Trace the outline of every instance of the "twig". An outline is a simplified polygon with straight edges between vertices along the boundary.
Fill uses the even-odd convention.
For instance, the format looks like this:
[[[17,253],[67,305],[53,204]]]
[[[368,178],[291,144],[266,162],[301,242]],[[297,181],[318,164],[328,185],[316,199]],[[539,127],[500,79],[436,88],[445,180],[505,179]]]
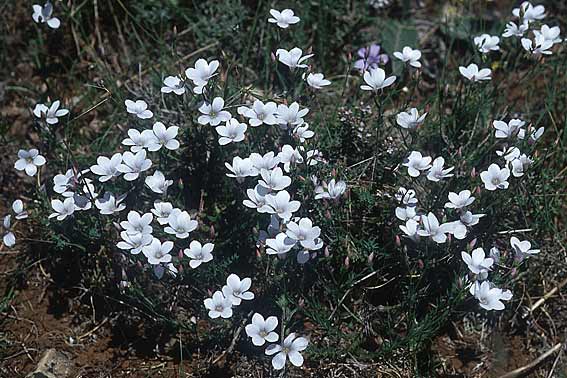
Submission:
[[[514,378],[521,377],[528,373],[549,357],[559,350],[560,350],[563,344],[559,343],[552,348],[546,352],[530,363],[524,366],[514,370],[501,376],[500,378]]]
[[[547,378],[552,378],[553,373],[555,369],[562,354],[563,350],[562,348],[557,355],[551,368],[547,376]]]
[[[539,307],[548,299],[561,289],[563,286],[567,285],[567,278],[566,278],[561,282],[557,286],[547,293],[541,298],[529,309],[530,313],[537,309]]]

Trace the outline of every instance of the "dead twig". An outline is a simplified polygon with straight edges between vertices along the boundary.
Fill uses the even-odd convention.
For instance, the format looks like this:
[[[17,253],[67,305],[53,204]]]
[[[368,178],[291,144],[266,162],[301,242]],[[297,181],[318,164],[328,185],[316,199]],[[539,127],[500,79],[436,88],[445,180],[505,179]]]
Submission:
[[[531,371],[548,358],[556,352],[562,348],[563,344],[559,343],[552,348],[546,352],[530,363],[524,366],[514,370],[501,376],[500,378],[515,378],[524,376]]]
[[[536,302],[535,302],[529,310],[530,312],[531,313],[541,306],[545,301],[551,297],[560,290],[563,286],[567,285],[567,278],[566,278],[561,282],[554,288],[547,293],[541,298]]]

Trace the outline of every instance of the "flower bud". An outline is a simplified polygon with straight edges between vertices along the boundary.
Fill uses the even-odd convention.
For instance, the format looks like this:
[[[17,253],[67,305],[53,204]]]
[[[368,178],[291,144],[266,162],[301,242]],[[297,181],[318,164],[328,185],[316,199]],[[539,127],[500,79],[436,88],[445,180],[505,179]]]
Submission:
[[[325,246],[324,251],[324,255],[325,257],[329,257],[330,256],[330,252],[328,246]]]
[[[417,263],[418,263],[418,265],[419,269],[423,269],[424,267],[424,263],[422,259],[419,259]]]
[[[399,236],[399,235],[396,234],[395,237],[395,245],[398,247],[402,246],[401,245],[401,240]]]
[[[179,259],[182,259],[184,257],[184,253],[182,249],[179,249],[178,256]]]
[[[371,252],[370,255],[369,255],[367,260],[369,265],[372,265],[373,264],[374,256],[374,252]]]
[[[470,176],[472,177],[470,178],[475,178],[476,176],[476,169],[474,166],[471,170]]]
[[[183,265],[180,265],[176,268],[178,269],[178,273],[181,274],[184,270],[184,269]]]
[[[472,251],[475,246],[477,242],[477,238],[475,238],[471,240],[467,245],[467,250],[468,252]]]
[[[346,258],[345,256],[344,262],[344,266],[347,268],[349,268],[350,264],[350,260],[348,256]]]
[[[215,239],[215,232],[214,225],[211,225],[209,230],[210,238],[211,239]]]
[[[329,210],[327,209],[325,213],[325,218],[327,219],[331,219],[332,217],[332,216]]]
[[[476,195],[480,195],[481,194],[481,190],[480,186],[479,186],[475,188]]]

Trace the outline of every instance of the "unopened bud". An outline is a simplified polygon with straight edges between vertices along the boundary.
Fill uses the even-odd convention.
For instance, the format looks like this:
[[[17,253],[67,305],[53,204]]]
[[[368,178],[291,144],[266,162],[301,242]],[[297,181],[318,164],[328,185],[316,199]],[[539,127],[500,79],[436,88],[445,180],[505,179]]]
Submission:
[[[480,186],[475,188],[475,192],[478,196],[479,195],[481,194],[481,190]]]
[[[477,242],[477,238],[475,238],[471,240],[467,245],[467,249],[469,252],[472,251],[472,250],[475,246]]]
[[[369,265],[372,265],[373,264],[374,256],[374,252],[371,252],[370,255],[369,255],[367,260]]]
[[[182,259],[184,256],[183,250],[181,249],[179,249],[178,256],[179,259]]]
[[[325,246],[324,251],[324,255],[325,257],[329,257],[330,256],[330,252],[328,246]]]
[[[215,239],[215,230],[214,225],[211,225],[209,232],[210,234],[210,239]]]
[[[261,252],[259,248],[256,248],[256,256],[257,258],[261,258]]]
[[[348,256],[346,258],[345,256],[344,265],[347,268],[349,268],[350,264],[350,260]]]
[[[424,267],[424,263],[422,259],[419,259],[418,261],[418,265],[419,269],[423,269]]]
[[[327,209],[325,213],[325,218],[327,219],[331,219],[332,217],[332,216],[329,210]]]
[[[273,62],[274,61],[275,63],[276,59],[276,56],[272,51],[270,55]]]
[[[472,177],[470,178],[475,178],[476,176],[476,169],[474,166],[471,170],[470,176]]]
[[[401,245],[401,240],[399,236],[399,235],[396,234],[395,237],[395,245],[398,247],[402,246]]]
[[[184,270],[183,265],[180,265],[177,267],[178,271],[179,274],[183,273]]]

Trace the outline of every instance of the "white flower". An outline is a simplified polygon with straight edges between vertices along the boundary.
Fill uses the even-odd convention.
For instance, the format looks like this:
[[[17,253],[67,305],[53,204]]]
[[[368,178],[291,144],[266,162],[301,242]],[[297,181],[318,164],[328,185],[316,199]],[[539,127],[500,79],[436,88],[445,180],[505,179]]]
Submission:
[[[166,194],[167,188],[173,184],[173,180],[166,180],[164,175],[160,170],[156,170],[153,175],[147,176],[145,180],[145,184],[155,193],[160,194]]]
[[[237,180],[242,181],[246,177],[251,176],[255,176],[258,174],[258,170],[254,167],[250,158],[243,159],[238,156],[235,156],[232,161],[232,165],[225,161],[225,166],[231,173],[226,174],[228,177],[237,178]]]
[[[297,102],[293,102],[289,107],[284,104],[280,104],[277,108],[276,118],[279,125],[282,129],[286,130],[294,127],[298,125],[302,125],[304,122],[303,117],[310,111],[307,108],[300,110],[300,106]]]
[[[22,200],[18,199],[16,199],[12,204],[12,211],[14,212],[15,218],[15,219],[20,220],[28,218],[28,214],[24,209],[24,205]]]
[[[545,16],[545,9],[543,5],[538,5],[534,7],[529,1],[524,1],[519,8],[513,8],[512,14],[516,17],[521,18],[525,22],[529,22],[537,20],[542,20]]]
[[[63,202],[57,199],[52,200],[51,205],[55,213],[50,214],[48,218],[56,217],[56,219],[60,221],[64,220],[67,216],[71,216],[74,212],[76,208],[73,197],[68,197]]]
[[[497,189],[507,189],[509,185],[507,181],[510,175],[510,170],[507,168],[501,168],[496,164],[491,164],[488,168],[488,170],[480,173],[480,177],[484,183],[486,190],[493,191]]]
[[[164,124],[160,122],[155,122],[152,128],[152,133],[146,142],[146,146],[149,151],[156,151],[160,150],[162,146],[169,150],[175,150],[179,148],[180,144],[176,139],[178,133],[179,127],[173,126],[167,128]]]
[[[521,152],[518,147],[513,146],[508,148],[501,151],[496,151],[497,156],[501,156],[508,162],[510,162],[520,157],[521,153]]]
[[[361,85],[361,90],[372,91],[377,91],[387,87],[393,84],[396,80],[396,76],[391,76],[387,78],[385,72],[382,68],[378,67],[376,68],[372,68],[368,71],[364,72],[363,77],[366,85]]]
[[[118,172],[124,173],[124,179],[127,181],[131,181],[135,180],[139,177],[140,173],[149,169],[152,165],[152,161],[146,158],[146,150],[141,150],[134,154],[132,152],[128,151],[123,154],[123,160],[121,164],[117,168]]]
[[[531,244],[528,240],[520,241],[517,237],[512,236],[510,240],[510,244],[515,252],[516,259],[522,260],[526,257],[530,255],[534,255],[539,253],[541,251],[538,249],[531,249]]]
[[[303,365],[304,359],[300,352],[306,349],[308,344],[308,339],[301,337],[296,337],[295,333],[292,333],[288,336],[287,336],[281,345],[273,344],[269,345],[265,351],[267,355],[275,355],[272,360],[272,365],[275,370],[280,370],[284,368],[287,358],[288,358],[293,365],[298,367]]]
[[[449,173],[454,170],[454,167],[449,167],[451,168],[444,169],[444,157],[437,157],[433,162],[427,176],[427,179],[434,182],[437,182],[445,178],[454,176],[454,174]]]
[[[474,82],[481,81],[490,80],[492,72],[490,68],[484,68],[480,70],[476,64],[471,64],[466,67],[460,65],[459,70],[462,75],[469,80]]]
[[[4,245],[9,248],[15,245],[16,241],[15,235],[14,234],[11,230],[11,215],[6,215],[3,220],[3,230],[4,228],[3,241]]]
[[[338,199],[346,190],[347,184],[343,181],[336,181],[335,179],[331,179],[328,184],[316,188],[315,193],[316,191],[315,199]]]
[[[148,111],[148,106],[146,102],[142,100],[138,100],[134,101],[127,99],[125,103],[128,113],[136,115],[139,119],[148,119],[153,117],[153,113],[149,110]]]
[[[244,123],[240,123],[236,118],[232,118],[228,120],[224,126],[222,125],[216,127],[215,129],[219,136],[218,143],[221,145],[226,145],[233,142],[239,142],[244,140],[245,136],[245,132],[247,129],[247,125]]]
[[[153,230],[152,226],[150,225],[153,219],[153,215],[150,213],[146,213],[142,215],[136,211],[133,210],[128,213],[126,221],[119,222],[122,229],[130,235],[141,234],[145,235],[147,234],[151,234]]]
[[[128,137],[123,140],[122,144],[126,146],[130,146],[130,150],[135,153],[140,151],[147,147],[150,142],[154,137],[152,130],[145,130],[141,132],[136,129],[131,128],[127,131]]]
[[[271,170],[262,169],[260,173],[262,178],[257,183],[270,191],[279,191],[284,189],[288,187],[291,183],[291,178],[284,175],[282,169],[278,167]]]
[[[222,110],[224,107],[224,101],[221,97],[217,97],[213,99],[212,104],[205,102],[203,104],[199,109],[199,112],[203,114],[198,118],[198,123],[204,125],[210,124],[212,126],[217,126],[222,122],[226,122],[232,118],[231,114],[228,111]]]
[[[265,195],[268,193],[268,190],[264,187],[260,185],[256,185],[254,189],[247,189],[247,195],[249,199],[242,202],[247,207],[257,209],[258,212],[263,213],[267,212]]]
[[[189,248],[184,250],[183,252],[187,257],[191,259],[189,263],[190,267],[194,269],[201,265],[202,263],[206,263],[214,259],[213,258],[212,252],[214,248],[214,244],[210,243],[203,245],[198,241],[195,240],[190,243]]]
[[[511,161],[512,169],[512,175],[515,177],[519,177],[523,176],[527,169],[533,162],[533,160],[525,154],[520,155],[517,159]]]
[[[393,55],[398,59],[408,64],[413,67],[418,68],[422,67],[419,61],[422,55],[420,51],[416,49],[415,50],[408,46],[405,46],[402,50],[402,52],[394,52]]]
[[[518,37],[523,37],[524,33],[528,30],[529,27],[527,23],[522,23],[518,25],[515,23],[511,21],[506,24],[506,27],[504,32],[501,37],[508,38],[513,36]]]
[[[545,127],[540,127],[535,131],[530,134],[530,137],[529,142],[531,143],[535,143],[543,134],[545,129],[543,128]],[[521,139],[523,139],[525,136],[521,131],[520,134],[517,136]]]
[[[41,118],[45,117],[47,123],[51,125],[59,123],[59,117],[63,117],[69,113],[69,110],[65,109],[59,109],[60,101],[57,100],[52,103],[50,107],[44,104],[37,104],[34,109],[33,113],[37,118]]]
[[[238,107],[237,112],[243,116],[250,119],[248,121],[251,127],[255,127],[259,126],[263,124],[269,125],[273,125],[277,124],[277,121],[275,113],[277,112],[277,107],[276,103],[272,102],[268,102],[265,104],[261,101],[255,100],[251,108],[244,106]]]
[[[101,214],[105,215],[109,215],[114,213],[118,213],[126,208],[125,204],[121,203],[126,197],[126,194],[116,197],[114,193],[110,192],[106,192],[102,197],[95,200],[95,206],[99,209]]]
[[[479,223],[480,218],[484,217],[486,215],[484,214],[473,214],[469,211],[466,211],[460,215],[460,223],[465,226],[468,227],[473,226]]]
[[[183,81],[179,77],[175,76],[167,76],[163,81],[164,86],[161,88],[161,92],[164,93],[172,93],[172,92],[177,95],[183,95],[185,92],[185,85]]]
[[[407,189],[403,187],[400,187],[396,193],[395,196],[396,200],[400,202],[400,203],[404,205],[415,206],[418,202],[415,191],[412,189]]]
[[[227,279],[227,283],[222,289],[224,296],[232,301],[232,305],[236,306],[240,305],[242,300],[252,300],[254,297],[254,293],[249,290],[251,286],[251,278],[244,278],[241,280],[238,275],[234,274],[230,274]]]
[[[299,242],[303,248],[310,250],[316,250],[321,248],[323,244],[320,238],[319,238],[321,231],[320,227],[312,225],[312,221],[308,218],[301,218],[298,223],[291,221],[287,225],[286,235],[290,238]]]
[[[53,11],[53,7],[51,3],[47,1],[44,6],[39,5],[35,4],[32,6],[33,12],[32,16],[33,20],[37,23],[47,23],[50,28],[56,29],[60,27],[60,20],[52,15]]]
[[[296,240],[292,239],[282,232],[276,235],[275,238],[269,238],[265,240],[267,248],[266,251],[267,254],[275,254],[282,255],[290,251],[296,244]]]
[[[296,47],[289,51],[282,49],[277,49],[275,54],[280,62],[287,66],[291,69],[300,68],[306,68],[308,64],[303,64],[303,62],[313,56],[315,54],[309,54],[302,57],[302,50]]]
[[[448,196],[449,202],[445,203],[445,208],[460,209],[466,208],[466,207],[471,205],[475,200],[475,198],[471,196],[471,191],[467,190],[464,190],[458,193],[453,192],[449,192]]]
[[[306,163],[311,166],[315,165],[319,162],[325,162],[323,155],[319,150],[315,149],[316,150],[310,150],[306,152]],[[305,150],[303,146],[298,147],[303,150]]]
[[[139,254],[145,246],[149,245],[152,242],[153,238],[151,234],[141,234],[143,233],[130,234],[126,231],[122,231],[120,234],[122,240],[116,244],[119,249],[128,250],[133,254]]]
[[[122,162],[122,154],[116,152],[110,159],[101,155],[97,159],[97,164],[90,167],[90,171],[96,175],[101,176],[97,179],[101,182],[105,182],[108,181],[114,177],[118,177],[121,173],[118,171],[118,167]]]
[[[281,163],[284,164],[284,172],[290,172],[291,165],[297,163],[299,164],[303,162],[303,157],[298,149],[286,144],[282,148],[278,155]]]
[[[519,119],[511,119],[508,123],[498,120],[493,121],[493,125],[496,130],[495,135],[496,138],[512,138],[518,136],[522,133],[525,122]]]
[[[283,190],[275,194],[269,194],[265,196],[266,201],[266,205],[262,208],[262,212],[266,212],[272,214],[277,214],[281,219],[285,220],[289,220],[293,214],[295,212],[299,209],[301,205],[299,201],[290,201],[290,195],[287,191]]]
[[[252,318],[252,323],[245,326],[245,330],[247,335],[252,339],[252,343],[256,346],[261,346],[268,342],[275,342],[280,338],[276,332],[272,332],[278,327],[278,320],[275,316],[271,316],[266,319],[259,313],[255,313]]]
[[[303,143],[308,139],[312,138],[315,134],[312,130],[309,130],[309,125],[305,122],[303,125],[295,127],[292,134],[295,138],[298,138],[301,143]]]
[[[547,40],[541,35],[536,35],[533,41],[528,38],[522,38],[521,41],[522,47],[527,51],[535,55],[551,55],[552,51],[548,50],[553,47],[553,41]]]
[[[290,25],[298,23],[301,19],[299,17],[295,16],[293,10],[289,9],[285,9],[280,12],[280,11],[274,9],[270,9],[270,13],[272,17],[268,19],[268,23],[275,23],[279,27],[284,29],[289,27]]]
[[[309,86],[315,89],[321,89],[325,86],[327,86],[331,84],[330,80],[325,79],[323,74],[321,73],[309,73],[305,79]]]
[[[148,260],[148,264],[155,265],[163,263],[170,263],[173,257],[168,253],[173,249],[174,243],[170,241],[166,241],[162,243],[159,239],[153,238],[152,242],[142,248],[142,252]]]
[[[424,121],[427,113],[422,114],[424,115],[419,116],[418,110],[416,108],[412,108],[407,112],[402,112],[397,115],[396,120],[397,123],[400,127],[413,130],[420,126]]]
[[[480,274],[489,270],[495,261],[491,258],[486,258],[483,248],[477,248],[472,251],[472,254],[468,254],[467,252],[463,251],[461,252],[461,256],[463,260],[467,265],[470,271],[474,274]]]
[[[409,157],[405,159],[404,163],[402,165],[408,167],[408,174],[412,177],[417,177],[420,175],[420,171],[426,170],[431,168],[431,164],[432,158],[430,157],[423,157],[421,153],[417,151],[412,151],[409,156]]]
[[[480,52],[485,54],[491,51],[496,51],[500,50],[499,44],[500,38],[496,36],[491,36],[488,34],[483,34],[474,38],[474,43]]]
[[[432,240],[439,244],[445,243],[447,239],[447,233],[452,233],[454,225],[448,223],[440,224],[437,218],[434,214],[430,212],[427,216],[422,214],[421,218],[421,222],[424,228],[418,230],[418,235],[422,236],[431,237]]]
[[[397,218],[402,221],[406,221],[410,219],[415,219],[416,217],[419,219],[417,216],[415,207],[411,206],[407,206],[409,207],[396,207],[395,212],[396,218]]]
[[[44,165],[46,162],[45,158],[41,155],[37,149],[24,150],[20,149],[18,152],[18,159],[14,165],[15,169],[19,171],[24,171],[29,176],[34,176],[37,172],[37,168]]]
[[[202,89],[214,75],[219,66],[219,61],[214,60],[209,63],[204,59],[198,59],[195,64],[195,68],[189,68],[185,70],[185,73],[188,79],[190,79],[199,89],[195,92],[199,94],[202,93]]]
[[[470,290],[471,294],[478,300],[481,307],[487,310],[503,310],[505,307],[501,300],[508,300],[512,298],[511,292],[507,291],[503,291],[500,289],[495,287],[491,288],[491,283],[488,281],[484,281],[481,283],[477,281],[471,286]]]
[[[209,310],[208,314],[210,318],[214,319],[220,317],[225,318],[229,318],[233,315],[232,306],[232,302],[230,298],[226,298],[221,291],[216,291],[211,297],[204,300],[205,307]]]
[[[254,167],[259,171],[263,169],[271,170],[277,166],[280,162],[279,157],[272,152],[265,153],[263,156],[257,153],[252,153],[249,157]]]
[[[549,26],[544,24],[538,32],[538,30],[534,30],[533,32],[537,40],[538,37],[544,39],[542,40],[550,41],[554,44],[562,42],[562,39],[559,37],[560,33],[560,28],[557,26],[553,27],[549,27]]]
[[[155,201],[154,203],[154,207],[151,211],[157,218],[158,224],[163,225],[168,224],[168,219],[170,215],[173,210],[173,207],[171,203],[167,202]]]
[[[406,225],[400,225],[399,228],[404,232],[407,237],[416,242],[419,238],[418,230],[419,226],[419,223],[414,219],[408,219],[405,224]]]
[[[174,234],[177,238],[184,239],[189,237],[189,233],[193,231],[197,228],[198,224],[197,220],[192,220],[190,216],[186,211],[182,211],[179,209],[173,209],[168,219],[169,226],[164,228],[164,231],[169,234]]]

